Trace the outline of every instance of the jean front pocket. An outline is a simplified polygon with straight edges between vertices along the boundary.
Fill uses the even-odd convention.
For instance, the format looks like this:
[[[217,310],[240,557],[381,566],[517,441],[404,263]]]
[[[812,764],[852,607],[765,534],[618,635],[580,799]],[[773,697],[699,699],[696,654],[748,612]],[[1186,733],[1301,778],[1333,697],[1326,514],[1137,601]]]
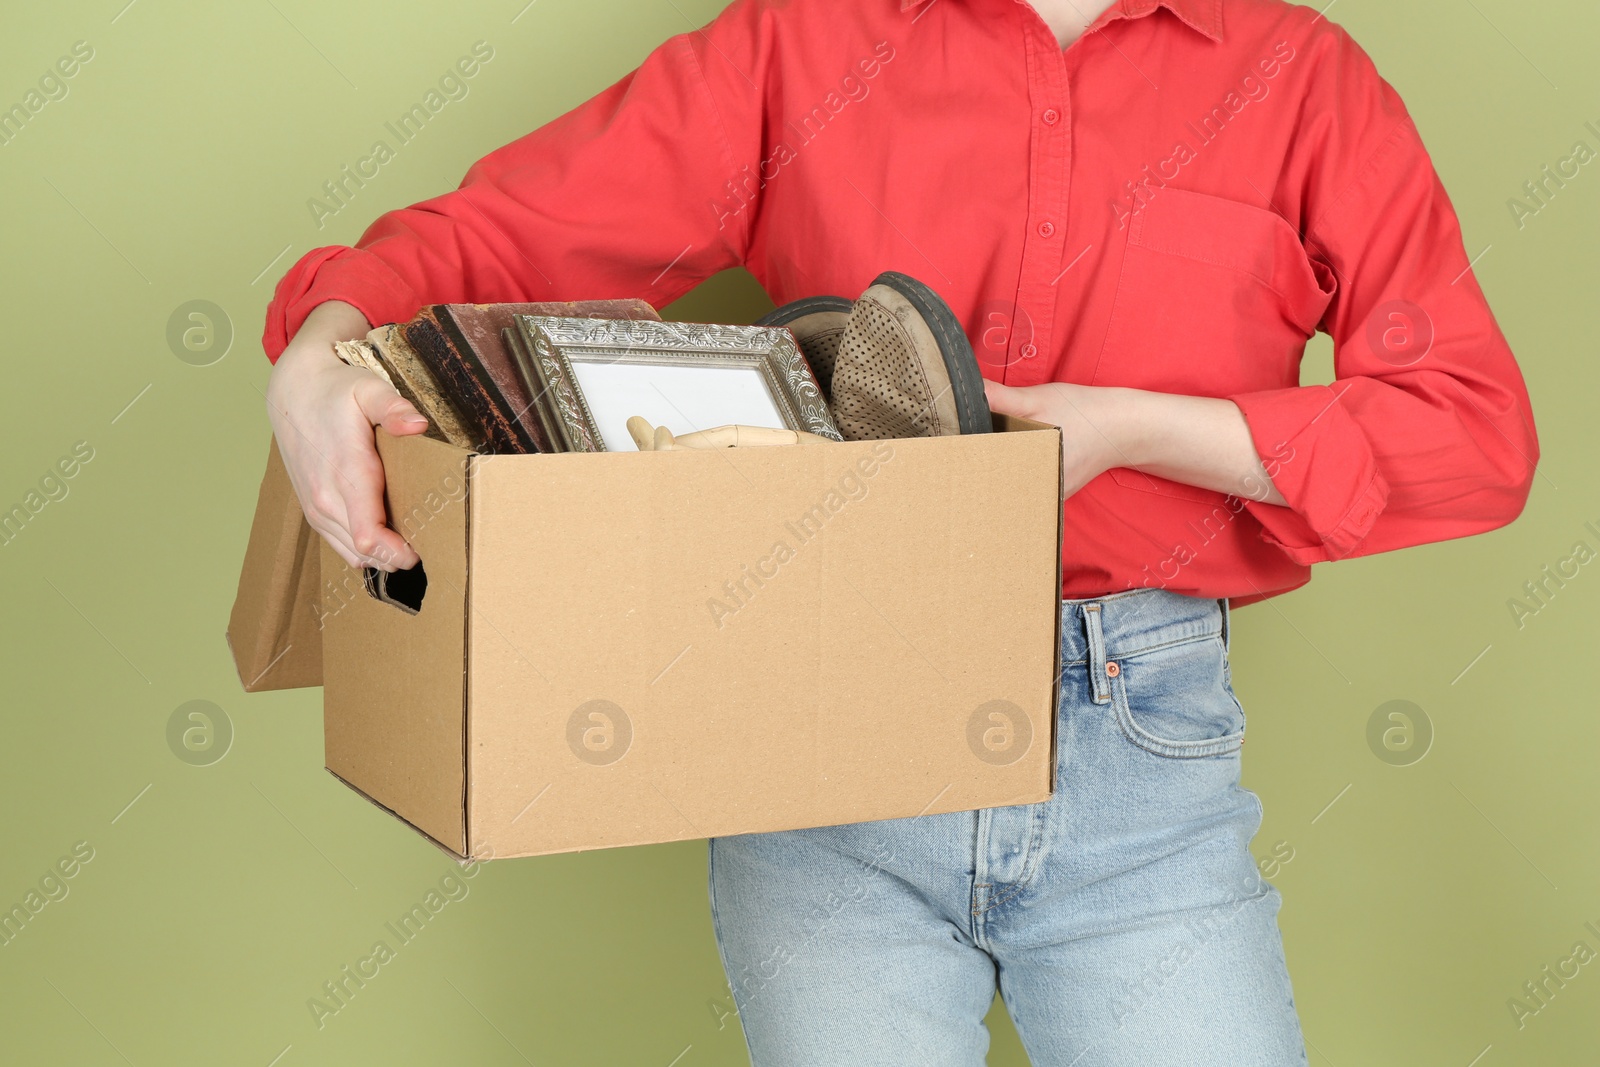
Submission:
[[[1110,681],[1111,703],[1121,731],[1130,742],[1153,755],[1178,759],[1228,756],[1238,752],[1243,743],[1246,725],[1244,712],[1227,679],[1227,653],[1219,633],[1167,646],[1138,652],[1115,660],[1116,670]]]

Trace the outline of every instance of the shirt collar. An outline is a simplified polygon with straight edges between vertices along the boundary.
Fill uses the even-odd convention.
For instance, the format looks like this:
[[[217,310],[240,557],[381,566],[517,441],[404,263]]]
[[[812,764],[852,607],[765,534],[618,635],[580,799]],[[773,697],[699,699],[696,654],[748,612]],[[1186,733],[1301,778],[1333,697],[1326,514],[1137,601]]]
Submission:
[[[1223,40],[1223,23],[1222,0],[1118,0],[1088,28],[1091,32],[1115,18],[1138,18],[1148,15],[1158,7],[1165,7],[1191,28],[1216,41]],[[937,1],[933,0],[901,0],[901,10],[905,11]]]

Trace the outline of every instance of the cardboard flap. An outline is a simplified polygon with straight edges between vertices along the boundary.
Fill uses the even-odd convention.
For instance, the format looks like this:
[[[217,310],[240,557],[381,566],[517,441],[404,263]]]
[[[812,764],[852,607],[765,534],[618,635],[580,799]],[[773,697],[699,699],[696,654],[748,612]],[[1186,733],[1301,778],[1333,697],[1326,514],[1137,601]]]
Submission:
[[[351,568],[326,544],[321,545],[323,582],[319,607],[327,668],[324,692],[324,743],[327,769],[459,856],[467,852],[464,816],[465,771],[464,674],[468,625],[468,517],[466,465],[472,454],[421,435],[393,437],[379,430],[376,445],[386,473],[386,501],[390,523],[417,551],[427,580],[414,613],[370,596],[361,572]]]
[[[320,580],[319,539],[306,522],[275,442],[272,438],[239,583],[226,634],[243,688],[248,692],[317,686],[323,683],[321,631],[315,610]]]

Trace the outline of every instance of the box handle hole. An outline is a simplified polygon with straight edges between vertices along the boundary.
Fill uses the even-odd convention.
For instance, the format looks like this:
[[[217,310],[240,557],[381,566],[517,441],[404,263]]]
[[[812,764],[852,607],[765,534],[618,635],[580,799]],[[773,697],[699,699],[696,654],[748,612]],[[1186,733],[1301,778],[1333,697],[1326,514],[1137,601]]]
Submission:
[[[419,614],[427,587],[427,577],[423,565],[420,561],[414,566],[405,570],[389,572],[370,567],[364,568],[364,582],[367,592],[376,599],[413,615]]]

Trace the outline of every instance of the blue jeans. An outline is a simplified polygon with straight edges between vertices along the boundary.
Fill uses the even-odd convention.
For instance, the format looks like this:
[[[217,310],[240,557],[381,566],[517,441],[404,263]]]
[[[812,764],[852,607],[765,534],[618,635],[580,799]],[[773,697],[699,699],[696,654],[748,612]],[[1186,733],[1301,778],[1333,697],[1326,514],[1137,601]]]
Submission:
[[[710,841],[711,908],[719,946],[755,1067],[979,1067],[990,1041],[983,1021],[998,989],[1035,1067],[1287,1067],[1307,1063],[1276,921],[1281,897],[1259,874],[1248,847],[1263,816],[1257,796],[1238,783],[1245,719],[1230,684],[1226,603],[1138,589],[1094,600],[1064,601],[1056,792],[1045,803],[726,838]]]

